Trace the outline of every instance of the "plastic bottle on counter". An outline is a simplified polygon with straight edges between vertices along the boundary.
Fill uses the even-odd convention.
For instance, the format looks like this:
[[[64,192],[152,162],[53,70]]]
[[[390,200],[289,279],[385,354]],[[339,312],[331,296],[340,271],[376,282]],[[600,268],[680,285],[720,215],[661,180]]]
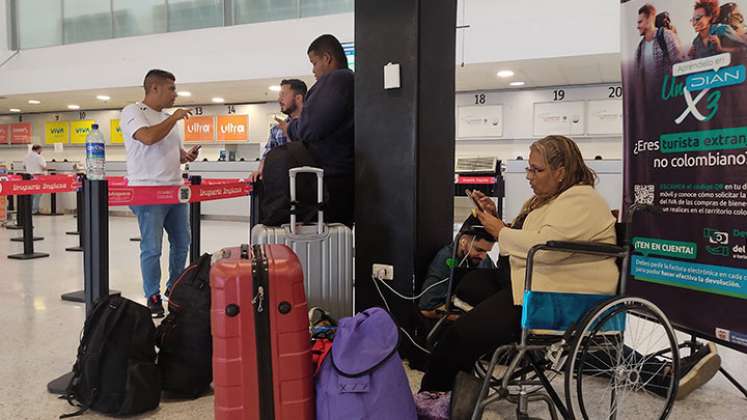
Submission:
[[[91,130],[86,138],[86,175],[89,180],[105,180],[105,144],[103,135],[99,130],[99,124],[92,124]]]

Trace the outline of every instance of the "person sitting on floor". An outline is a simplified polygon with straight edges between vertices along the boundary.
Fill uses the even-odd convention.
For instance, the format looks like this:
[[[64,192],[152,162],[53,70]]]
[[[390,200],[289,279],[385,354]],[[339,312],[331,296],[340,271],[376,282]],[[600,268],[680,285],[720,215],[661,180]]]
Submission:
[[[424,293],[419,302],[420,313],[425,317],[431,319],[439,319],[445,307],[448,291],[448,282],[452,264],[455,264],[455,277],[463,278],[471,271],[478,269],[492,270],[496,268],[494,263],[488,254],[493,248],[496,239],[483,229],[474,225],[479,225],[477,218],[470,216],[465,222],[460,230],[458,244],[453,242],[443,247],[436,255],[429,266],[426,278],[422,287]],[[463,296],[458,296],[459,302],[464,302]],[[454,245],[458,246],[454,255]],[[452,262],[452,255],[456,257]]]

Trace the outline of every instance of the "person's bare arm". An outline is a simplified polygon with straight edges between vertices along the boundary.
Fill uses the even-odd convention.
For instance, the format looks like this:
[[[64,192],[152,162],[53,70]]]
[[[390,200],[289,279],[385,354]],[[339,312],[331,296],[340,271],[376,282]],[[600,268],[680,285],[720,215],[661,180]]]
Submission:
[[[158,143],[166,137],[179,120],[189,118],[191,111],[184,109],[177,109],[172,115],[160,123],[149,127],[143,127],[139,129],[133,134],[133,138],[141,142],[146,145],[152,145]]]

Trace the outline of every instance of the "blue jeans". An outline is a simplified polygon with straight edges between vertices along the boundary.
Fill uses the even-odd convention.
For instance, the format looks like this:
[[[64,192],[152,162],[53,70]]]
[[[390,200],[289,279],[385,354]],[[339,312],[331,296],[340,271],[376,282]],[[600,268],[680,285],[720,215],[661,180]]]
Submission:
[[[190,244],[190,229],[188,219],[188,204],[169,204],[161,205],[129,206],[137,217],[141,236],[140,249],[140,264],[143,281],[144,294],[146,298],[160,293],[161,273],[160,259],[162,252],[163,230],[167,232],[170,245],[169,262],[169,278],[166,286],[169,290],[184,269]]]
[[[32,213],[34,214],[39,213],[40,209],[40,201],[43,195],[39,194],[35,194],[33,195],[32,196]]]

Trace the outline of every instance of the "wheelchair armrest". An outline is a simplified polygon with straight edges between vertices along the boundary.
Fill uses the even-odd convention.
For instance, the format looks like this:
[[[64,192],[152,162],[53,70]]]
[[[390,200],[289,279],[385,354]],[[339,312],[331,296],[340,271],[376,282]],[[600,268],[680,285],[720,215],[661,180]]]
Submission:
[[[602,255],[617,256],[621,255],[626,252],[624,248],[614,245],[594,242],[578,241],[548,241],[546,244],[546,250],[579,252]]]
[[[609,244],[584,241],[549,241],[545,243],[533,246],[529,251],[527,256],[525,274],[525,290],[531,290],[531,282],[535,253],[543,251],[577,253],[605,257],[624,257],[627,252],[627,248]]]

